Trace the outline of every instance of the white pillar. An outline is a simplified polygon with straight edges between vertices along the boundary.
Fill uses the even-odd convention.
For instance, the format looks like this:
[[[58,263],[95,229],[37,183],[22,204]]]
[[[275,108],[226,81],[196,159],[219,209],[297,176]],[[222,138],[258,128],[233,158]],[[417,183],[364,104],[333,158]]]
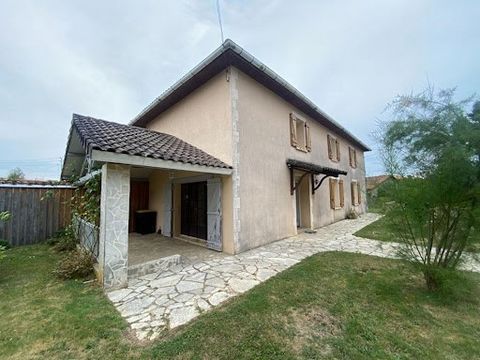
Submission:
[[[100,224],[99,263],[103,277],[103,286],[110,289],[126,287],[128,284],[128,234],[129,212],[130,180],[130,170],[129,166],[107,163],[102,166],[101,194],[100,211]]]

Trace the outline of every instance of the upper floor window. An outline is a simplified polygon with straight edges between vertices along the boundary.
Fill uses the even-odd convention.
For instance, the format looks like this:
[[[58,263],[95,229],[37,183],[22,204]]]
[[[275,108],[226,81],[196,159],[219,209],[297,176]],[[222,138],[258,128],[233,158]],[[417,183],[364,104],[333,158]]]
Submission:
[[[357,166],[357,161],[356,150],[354,148],[350,147],[349,148],[349,163],[352,168],[356,168]]]
[[[329,159],[333,161],[340,161],[340,145],[338,139],[328,134],[327,135],[327,139],[328,151]]]
[[[291,112],[290,117],[290,129],[291,145],[297,149],[306,152],[311,152],[311,139],[310,130],[309,126],[305,120],[301,118],[297,115]]]
[[[332,178],[329,179],[330,201],[330,207],[333,209],[339,209],[344,207],[344,183],[342,179]]]

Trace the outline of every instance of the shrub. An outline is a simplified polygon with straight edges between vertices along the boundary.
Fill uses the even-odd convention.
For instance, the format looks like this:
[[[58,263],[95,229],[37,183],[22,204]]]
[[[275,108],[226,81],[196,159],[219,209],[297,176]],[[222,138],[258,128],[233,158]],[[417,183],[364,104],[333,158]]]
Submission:
[[[48,244],[53,246],[54,250],[59,252],[72,251],[76,249],[78,242],[74,233],[72,225],[68,225],[65,229],[59,231],[51,238],[47,240]]]
[[[67,253],[65,257],[59,262],[54,272],[55,275],[62,279],[84,279],[90,277],[93,273],[93,267],[94,261],[92,255],[86,251],[82,249],[77,249]]]
[[[0,238],[0,246],[5,248],[5,250],[10,248],[11,247],[8,241],[4,240],[1,240]]]
[[[348,219],[357,219],[359,216],[357,212],[356,213],[355,209],[352,208],[347,212],[346,217]]]

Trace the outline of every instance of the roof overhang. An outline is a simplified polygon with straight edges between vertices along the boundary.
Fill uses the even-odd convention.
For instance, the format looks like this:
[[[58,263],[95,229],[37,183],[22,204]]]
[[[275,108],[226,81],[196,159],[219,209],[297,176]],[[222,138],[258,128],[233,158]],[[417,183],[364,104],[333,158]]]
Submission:
[[[230,175],[233,170],[229,168],[221,168],[217,167],[192,164],[169,160],[158,159],[133,155],[96,150],[92,150],[91,155],[91,159],[96,162],[124,164],[128,165],[171,170],[187,171],[212,174],[225,175]]]
[[[346,171],[341,170],[301,161],[292,159],[288,159],[286,163],[290,171],[290,191],[292,196],[304,177],[310,174],[312,178],[312,195],[318,189],[326,178],[330,177],[334,177],[336,178],[340,175],[347,175]],[[297,185],[295,184],[294,175],[294,170],[304,172],[299,181]],[[314,177],[321,174],[324,175],[317,185],[315,185]]]
[[[362,142],[323,111],[280,76],[231,40],[227,39],[224,43],[191,71],[156,99],[131,121],[130,125],[145,126],[149,122],[205,83],[220,72],[230,66],[234,66],[266,87],[328,129],[348,140],[363,151],[370,151],[369,147]]]

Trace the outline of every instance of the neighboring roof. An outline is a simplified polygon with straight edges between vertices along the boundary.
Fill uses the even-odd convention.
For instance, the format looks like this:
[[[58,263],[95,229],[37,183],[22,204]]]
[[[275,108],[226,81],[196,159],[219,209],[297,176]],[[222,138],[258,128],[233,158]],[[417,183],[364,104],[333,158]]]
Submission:
[[[323,174],[331,176],[346,175],[347,173],[346,171],[340,170],[334,168],[326,167],[315,164],[292,159],[288,159],[286,163],[289,168],[294,169],[300,170],[317,174]]]
[[[71,188],[75,186],[65,181],[49,180],[24,179],[12,180],[7,179],[3,178],[0,178],[0,187],[23,187],[46,188]]]
[[[390,179],[396,179],[398,180],[402,178],[400,175],[377,175],[379,176],[374,176],[366,177],[366,182],[367,192],[368,190],[372,190],[374,189],[386,181]]]
[[[198,165],[230,169],[231,167],[213,156],[182,140],[174,136],[135,126],[125,125],[76,114],[73,114],[72,129],[75,129],[86,153],[90,154],[94,150],[139,156],[156,159],[168,160]]]
[[[192,70],[156,99],[131,121],[131,125],[143,126],[206,82],[221,71],[230,66],[236,67],[314,119],[327,128],[348,140],[354,145],[365,151],[370,151],[369,147],[366,145],[324,112],[285,80],[230,39],[227,39],[224,43]]]

